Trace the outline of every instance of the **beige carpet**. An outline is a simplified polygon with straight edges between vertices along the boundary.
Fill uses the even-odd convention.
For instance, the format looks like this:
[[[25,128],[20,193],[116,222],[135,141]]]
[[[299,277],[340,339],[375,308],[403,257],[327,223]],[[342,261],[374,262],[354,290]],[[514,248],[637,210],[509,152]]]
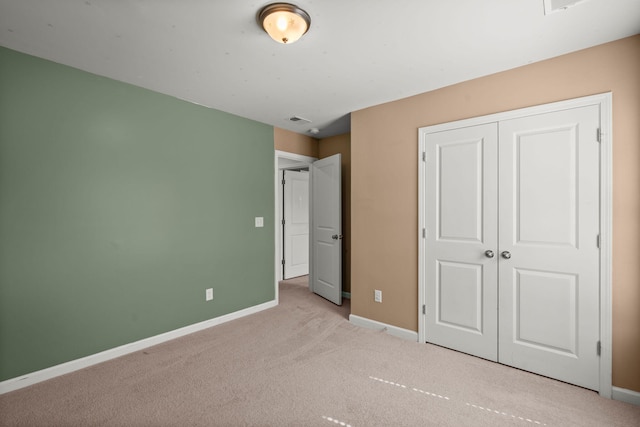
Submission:
[[[601,398],[593,392],[435,346],[405,341],[381,332],[359,328],[348,323],[349,306],[338,307],[309,292],[304,280],[281,283],[281,303],[278,307],[71,374],[0,396],[0,426],[375,426],[640,426],[640,407]]]

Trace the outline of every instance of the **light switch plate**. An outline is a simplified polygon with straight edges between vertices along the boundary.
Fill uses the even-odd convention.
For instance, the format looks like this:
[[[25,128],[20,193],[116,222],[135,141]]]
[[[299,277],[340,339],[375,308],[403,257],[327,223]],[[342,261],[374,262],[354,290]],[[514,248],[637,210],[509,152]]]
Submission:
[[[263,217],[255,217],[255,227],[263,227],[264,225],[264,221]]]

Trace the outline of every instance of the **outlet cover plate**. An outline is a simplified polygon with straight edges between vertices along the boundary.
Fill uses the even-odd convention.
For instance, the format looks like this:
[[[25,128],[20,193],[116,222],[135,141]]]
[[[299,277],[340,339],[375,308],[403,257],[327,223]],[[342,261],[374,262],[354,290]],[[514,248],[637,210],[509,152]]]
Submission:
[[[207,290],[206,288],[206,301],[211,301],[213,298],[213,290],[212,288],[208,288]]]
[[[374,293],[374,301],[380,303],[382,302],[382,291],[380,290],[375,290]]]

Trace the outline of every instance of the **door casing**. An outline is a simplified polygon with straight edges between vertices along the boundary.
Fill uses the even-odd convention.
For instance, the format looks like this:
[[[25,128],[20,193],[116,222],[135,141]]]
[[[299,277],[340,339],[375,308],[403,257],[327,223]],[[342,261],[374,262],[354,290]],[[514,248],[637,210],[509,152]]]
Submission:
[[[426,225],[425,210],[426,191],[424,183],[426,172],[426,164],[423,157],[426,149],[425,134],[469,126],[475,126],[488,123],[592,105],[598,105],[600,113],[600,225],[600,327],[600,339],[601,345],[599,383],[599,394],[603,397],[612,398],[612,319],[611,278],[612,198],[612,93],[600,94],[483,116],[420,128],[418,134],[419,138],[418,151],[418,199],[419,203],[418,222],[418,262],[419,266],[418,285],[418,336],[420,342],[425,342],[425,316],[422,309],[425,305],[426,285],[425,262],[426,240],[424,234]]]

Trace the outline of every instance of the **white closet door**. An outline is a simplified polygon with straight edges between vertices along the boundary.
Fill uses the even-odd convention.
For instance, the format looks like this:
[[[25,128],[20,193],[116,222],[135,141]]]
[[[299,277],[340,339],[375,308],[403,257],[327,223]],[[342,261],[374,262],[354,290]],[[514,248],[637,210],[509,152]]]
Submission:
[[[497,357],[497,137],[497,123],[476,126],[434,133],[426,136],[426,164],[427,172],[425,177],[426,201],[426,223],[427,237],[425,258],[426,284],[426,341],[495,361]]]
[[[502,363],[592,389],[599,389],[599,362],[596,350],[599,337],[599,251],[598,247],[599,223],[599,143],[596,136],[599,125],[599,107],[590,106],[499,122],[499,216],[500,224],[499,253],[499,359]]]

